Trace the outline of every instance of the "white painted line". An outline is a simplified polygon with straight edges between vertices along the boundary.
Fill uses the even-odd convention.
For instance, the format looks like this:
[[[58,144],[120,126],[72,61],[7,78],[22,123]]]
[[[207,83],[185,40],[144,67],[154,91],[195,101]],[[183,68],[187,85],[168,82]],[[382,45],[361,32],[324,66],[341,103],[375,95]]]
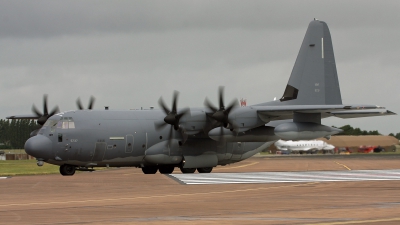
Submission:
[[[305,182],[326,182],[349,181],[372,181],[395,180],[400,180],[400,170],[351,170],[347,171],[317,171],[295,172],[266,172],[244,173],[220,173],[198,174],[171,174],[171,176],[186,184],[226,184],[249,183],[282,183]]]
[[[8,177],[0,177],[0,179],[6,179],[10,177]]]

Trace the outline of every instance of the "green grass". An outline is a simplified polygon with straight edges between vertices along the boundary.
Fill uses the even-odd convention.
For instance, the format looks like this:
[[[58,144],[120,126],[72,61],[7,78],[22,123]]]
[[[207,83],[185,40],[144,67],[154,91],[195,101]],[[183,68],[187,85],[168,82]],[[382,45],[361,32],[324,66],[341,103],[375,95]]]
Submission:
[[[8,176],[29,175],[34,175],[51,174],[55,174],[59,173],[59,166],[53,165],[46,163],[41,167],[37,166],[36,161],[37,160],[1,160],[0,163],[0,176]]]

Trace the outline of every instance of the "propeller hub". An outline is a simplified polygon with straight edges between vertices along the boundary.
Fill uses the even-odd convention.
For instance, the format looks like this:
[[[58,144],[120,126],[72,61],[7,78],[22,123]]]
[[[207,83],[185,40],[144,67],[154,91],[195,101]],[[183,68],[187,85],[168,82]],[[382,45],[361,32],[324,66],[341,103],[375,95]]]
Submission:
[[[226,122],[227,118],[227,117],[224,112],[225,111],[219,111],[215,112],[212,116],[212,118],[213,118],[218,121],[221,122]]]
[[[164,119],[165,122],[171,125],[174,125],[176,123],[176,119],[175,114],[168,114]]]

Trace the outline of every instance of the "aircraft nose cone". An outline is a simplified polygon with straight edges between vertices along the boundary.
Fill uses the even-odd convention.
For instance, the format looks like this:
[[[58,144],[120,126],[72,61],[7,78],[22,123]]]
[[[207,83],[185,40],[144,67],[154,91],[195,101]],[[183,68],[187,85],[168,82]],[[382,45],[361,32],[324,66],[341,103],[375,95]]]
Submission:
[[[52,143],[50,139],[42,135],[36,135],[36,136],[29,138],[26,142],[24,148],[27,154],[28,154],[37,158],[41,158],[47,160],[45,159],[53,158],[52,151]]]

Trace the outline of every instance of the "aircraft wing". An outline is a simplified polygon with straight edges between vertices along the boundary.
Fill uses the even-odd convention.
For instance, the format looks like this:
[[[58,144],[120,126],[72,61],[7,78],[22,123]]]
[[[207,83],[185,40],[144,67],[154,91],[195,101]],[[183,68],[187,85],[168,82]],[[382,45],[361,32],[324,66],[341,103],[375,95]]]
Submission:
[[[38,119],[39,117],[39,116],[31,114],[32,115],[18,115],[6,117],[6,119]]]
[[[356,110],[354,111],[344,111],[333,112],[331,113],[333,116],[345,119],[350,118],[366,117],[377,116],[396,115],[398,115],[397,114],[388,110],[384,111],[370,110]]]
[[[384,107],[380,107],[375,105],[283,105],[281,106],[252,106],[252,108],[256,109],[258,114],[263,121],[279,120],[292,119],[294,113],[321,113],[322,117],[323,118],[331,116],[336,112],[340,112],[337,114],[340,118],[339,114],[341,113],[344,117],[344,113],[348,113],[355,110],[359,113],[358,117],[363,117],[361,116],[367,114],[359,114],[365,110],[375,109],[385,109]],[[353,115],[357,115],[357,113],[353,113]]]

